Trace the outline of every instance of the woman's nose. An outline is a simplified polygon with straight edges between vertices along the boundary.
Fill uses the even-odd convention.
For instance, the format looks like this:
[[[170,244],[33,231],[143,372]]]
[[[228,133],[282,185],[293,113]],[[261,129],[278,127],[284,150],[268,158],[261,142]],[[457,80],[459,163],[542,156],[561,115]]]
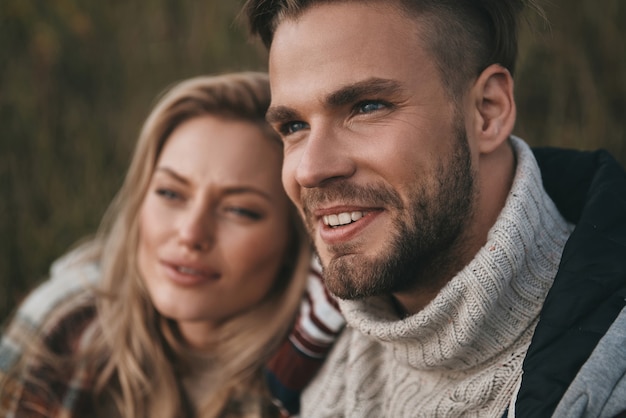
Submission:
[[[214,242],[214,220],[208,208],[204,205],[197,204],[196,207],[191,207],[181,215],[178,231],[180,243],[190,249],[198,251],[205,251],[211,248]]]

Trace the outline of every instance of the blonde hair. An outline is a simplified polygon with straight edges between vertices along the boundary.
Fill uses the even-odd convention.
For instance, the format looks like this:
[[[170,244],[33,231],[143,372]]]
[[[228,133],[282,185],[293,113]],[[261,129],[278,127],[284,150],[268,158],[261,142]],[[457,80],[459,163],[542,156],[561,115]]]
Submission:
[[[184,368],[184,360],[189,351],[177,338],[175,325],[159,315],[153,306],[136,266],[136,251],[138,243],[138,214],[159,155],[171,132],[184,121],[205,114],[209,114],[249,121],[257,124],[270,141],[281,142],[263,119],[271,98],[265,73],[246,72],[225,75],[197,77],[175,84],[161,96],[142,128],[124,184],[110,207],[94,240],[82,249],[83,259],[99,259],[102,272],[102,280],[96,301],[97,314],[93,339],[80,354],[81,360],[93,365],[97,373],[94,382],[94,393],[101,399],[113,400],[123,417],[183,417],[190,408],[177,377]],[[299,305],[309,268],[311,254],[308,238],[293,205],[290,210],[291,238],[283,268],[272,291],[260,304],[223,324],[219,329],[213,355],[219,371],[215,386],[206,393],[206,402],[198,407],[197,416],[214,417],[223,416],[233,398],[252,394],[263,400],[263,386],[260,371],[268,357],[286,335]]]

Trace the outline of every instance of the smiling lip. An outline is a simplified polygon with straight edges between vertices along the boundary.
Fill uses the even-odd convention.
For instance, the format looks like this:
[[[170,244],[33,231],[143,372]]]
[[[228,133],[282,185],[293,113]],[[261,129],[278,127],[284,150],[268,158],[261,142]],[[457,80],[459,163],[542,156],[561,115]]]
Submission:
[[[370,208],[366,209],[360,208],[345,208],[333,207],[335,208],[321,210],[314,212],[318,219],[319,233],[320,238],[328,245],[339,244],[344,243],[352,239],[374,221],[383,211],[378,208],[374,209]]]
[[[161,265],[164,267],[166,275],[174,284],[181,286],[194,286],[208,282],[217,280],[220,278],[220,274],[214,271],[209,270],[205,266],[201,266],[196,264],[182,263],[165,261],[161,261]]]

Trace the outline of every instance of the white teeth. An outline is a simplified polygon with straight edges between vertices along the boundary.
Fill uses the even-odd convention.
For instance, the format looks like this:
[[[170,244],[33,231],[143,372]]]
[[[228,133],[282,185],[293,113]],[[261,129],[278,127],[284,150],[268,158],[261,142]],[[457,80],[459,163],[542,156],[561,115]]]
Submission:
[[[356,211],[352,212],[344,212],[342,213],[323,216],[323,221],[325,225],[333,227],[350,224],[350,223],[361,219],[364,215],[362,211]]]
[[[188,274],[197,275],[199,274],[199,272],[193,269],[185,267],[180,266],[176,268],[178,271],[184,274]]]
[[[341,224],[346,224],[351,222],[351,215],[348,213],[342,213],[338,215],[340,225]]]
[[[360,219],[364,216],[363,212],[357,211],[351,213],[351,219],[352,221],[356,221]]]

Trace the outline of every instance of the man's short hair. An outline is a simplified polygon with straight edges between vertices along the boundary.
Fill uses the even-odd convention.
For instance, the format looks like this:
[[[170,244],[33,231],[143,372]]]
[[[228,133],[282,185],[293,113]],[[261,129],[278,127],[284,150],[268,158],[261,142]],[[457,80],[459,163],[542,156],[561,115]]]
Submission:
[[[499,64],[506,68],[513,75],[516,63],[517,51],[519,18],[525,7],[530,7],[543,14],[534,0],[247,0],[244,9],[251,33],[259,36],[269,50],[276,28],[285,19],[296,18],[309,8],[317,4],[356,1],[361,3],[386,4],[393,6],[407,17],[418,19],[425,30],[421,33],[428,48],[436,59],[442,80],[449,94],[457,98],[463,94],[468,84],[491,64]]]

